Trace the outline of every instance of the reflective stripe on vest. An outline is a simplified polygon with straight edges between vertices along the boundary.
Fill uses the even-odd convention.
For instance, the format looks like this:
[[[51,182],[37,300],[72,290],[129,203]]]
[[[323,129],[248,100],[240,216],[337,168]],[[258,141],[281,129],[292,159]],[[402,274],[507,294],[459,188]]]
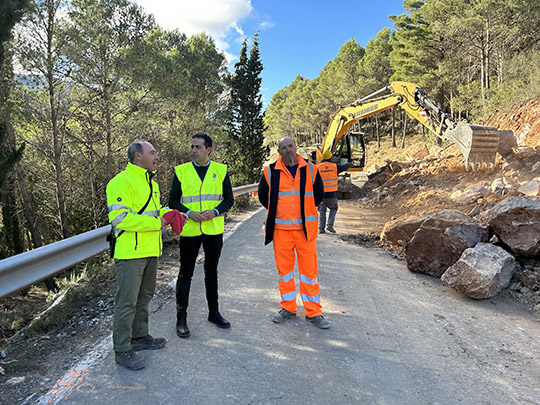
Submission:
[[[289,220],[280,219],[276,218],[275,222],[276,224],[287,225],[293,225],[302,224],[302,219],[300,218]],[[319,220],[317,216],[310,216],[306,217],[306,222],[310,222]]]
[[[205,195],[188,196],[186,197],[182,196],[180,201],[182,204],[197,203],[204,201],[217,201],[221,202],[223,199],[223,195],[221,194],[207,194]]]
[[[197,212],[215,209],[223,200],[223,182],[227,173],[227,165],[212,161],[211,160],[203,181],[202,182],[192,162],[186,163],[175,167],[175,172],[177,177],[181,184],[182,192],[180,202],[190,210]],[[182,231],[181,236],[197,236],[202,234],[213,235],[223,234],[224,230],[224,215],[219,215],[210,220],[198,223],[192,220],[187,221]]]
[[[294,190],[294,192],[292,191],[281,191],[278,193],[278,197],[282,197],[294,195],[295,196],[300,196],[300,190]],[[313,191],[306,191],[305,194],[306,197],[312,197],[314,196]]]
[[[335,164],[328,162],[324,162],[317,165],[320,174],[324,184],[325,192],[331,192],[338,191],[338,178],[337,167]]]

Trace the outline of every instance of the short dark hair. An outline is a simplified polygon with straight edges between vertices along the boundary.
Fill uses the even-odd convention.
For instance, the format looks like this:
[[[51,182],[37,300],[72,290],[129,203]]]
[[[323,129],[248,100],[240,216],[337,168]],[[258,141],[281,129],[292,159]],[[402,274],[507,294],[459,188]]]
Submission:
[[[127,153],[129,161],[129,162],[133,163],[135,155],[135,153],[142,153],[143,149],[142,145],[143,143],[147,143],[147,141],[143,139],[138,139],[133,142],[129,145]]]
[[[194,135],[193,134],[192,139],[196,138],[203,139],[204,143],[206,148],[211,147],[212,147],[212,140],[210,136],[204,133],[198,133]]]

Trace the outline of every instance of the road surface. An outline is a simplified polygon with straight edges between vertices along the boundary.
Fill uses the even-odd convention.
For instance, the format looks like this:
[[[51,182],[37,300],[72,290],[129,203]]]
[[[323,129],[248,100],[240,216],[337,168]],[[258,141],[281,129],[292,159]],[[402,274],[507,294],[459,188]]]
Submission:
[[[39,403],[86,404],[353,404],[485,404],[540,403],[540,322],[515,304],[505,299],[471,300],[444,286],[440,280],[408,272],[405,264],[380,249],[369,249],[343,242],[336,235],[324,234],[318,240],[321,294],[324,316],[333,324],[329,330],[320,330],[305,322],[303,308],[299,302],[298,317],[283,324],[272,324],[270,316],[279,309],[279,297],[272,245],[264,246],[262,228],[265,212],[260,211],[240,225],[226,240],[220,264],[220,303],[223,315],[233,324],[231,329],[223,330],[208,322],[204,294],[202,267],[198,265],[192,285],[188,315],[191,337],[182,340],[175,335],[175,305],[173,297],[160,307],[153,306],[150,321],[151,334],[168,338],[168,344],[163,350],[142,352],[148,365],[141,371],[130,371],[115,365],[110,336],[99,347],[89,348],[88,358],[68,373]],[[346,215],[338,215],[337,230],[345,229]]]

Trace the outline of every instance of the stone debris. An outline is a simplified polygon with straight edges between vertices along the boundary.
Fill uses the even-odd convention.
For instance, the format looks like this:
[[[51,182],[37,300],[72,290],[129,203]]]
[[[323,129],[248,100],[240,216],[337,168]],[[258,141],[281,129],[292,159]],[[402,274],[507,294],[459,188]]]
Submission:
[[[481,214],[481,218],[494,232],[500,240],[510,248],[515,255],[521,256],[527,258],[532,258],[540,255],[540,198],[530,198],[513,196],[505,199],[486,212]]]
[[[456,203],[461,204],[465,204],[476,203],[480,198],[484,198],[490,191],[489,189],[481,185],[477,185],[466,188],[463,192],[457,191],[452,194],[450,198],[452,198]]]
[[[523,184],[518,188],[518,191],[522,194],[528,197],[534,197],[539,196],[540,192],[540,178],[536,178]]]
[[[474,299],[483,299],[492,297],[496,295],[502,290],[507,288],[515,271],[515,258],[503,249],[497,246],[487,243],[480,242],[474,247],[465,249],[462,255],[457,262],[447,269],[440,279],[452,288]]]

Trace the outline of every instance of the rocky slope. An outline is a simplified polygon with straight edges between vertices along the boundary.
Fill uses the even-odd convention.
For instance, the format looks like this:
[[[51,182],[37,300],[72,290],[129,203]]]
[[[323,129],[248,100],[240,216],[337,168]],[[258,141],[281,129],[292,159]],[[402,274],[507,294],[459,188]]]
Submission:
[[[534,198],[539,195],[540,181],[540,98],[496,113],[482,124],[493,126],[501,130],[513,130],[514,137],[506,133],[501,142],[494,167],[483,167],[474,171],[465,169],[463,157],[456,146],[450,145],[443,148],[435,146],[429,147],[419,139],[409,140],[406,148],[390,148],[388,144],[383,144],[381,148],[368,150],[367,182],[352,195],[358,202],[358,208],[380,212],[391,222],[402,222],[407,219],[407,226],[417,222],[412,232],[416,230],[421,222],[420,216],[445,210],[456,210],[471,217],[473,221],[482,222],[482,218],[501,202],[509,197]],[[540,266],[535,257],[524,257],[516,254],[516,271],[509,285],[509,294],[526,303],[530,309],[540,314]],[[405,247],[410,240],[392,240],[383,233],[381,237],[406,253]],[[371,232],[379,235],[382,229],[374,228]],[[510,251],[503,243],[498,243]]]

